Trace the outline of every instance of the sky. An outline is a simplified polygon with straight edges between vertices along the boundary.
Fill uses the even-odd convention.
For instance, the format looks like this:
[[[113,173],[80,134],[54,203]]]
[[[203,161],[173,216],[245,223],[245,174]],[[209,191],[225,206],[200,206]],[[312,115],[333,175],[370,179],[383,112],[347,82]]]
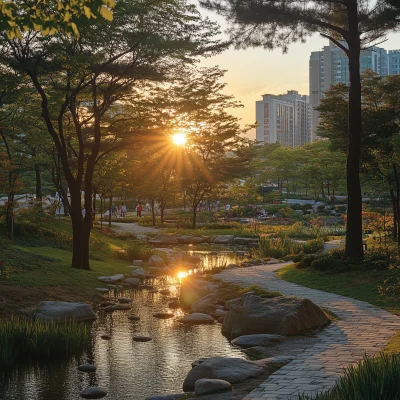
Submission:
[[[280,94],[285,93],[289,90],[296,90],[301,94],[309,95],[309,58],[312,51],[319,51],[323,46],[328,45],[328,40],[316,34],[308,39],[306,43],[297,43],[290,45],[288,53],[283,54],[281,49],[270,51],[259,48],[255,49],[237,50],[231,48],[220,54],[200,61],[202,66],[213,66],[217,65],[222,69],[227,70],[225,77],[226,85],[225,92],[232,95],[243,104],[244,108],[232,110],[232,114],[240,118],[242,125],[255,123],[255,101],[260,100],[263,94]],[[389,35],[387,41],[379,46],[387,50],[400,49],[400,33]],[[219,23],[222,30],[226,29],[227,25],[222,17],[200,8],[202,14]],[[255,139],[255,130],[251,130],[247,136],[251,139]]]

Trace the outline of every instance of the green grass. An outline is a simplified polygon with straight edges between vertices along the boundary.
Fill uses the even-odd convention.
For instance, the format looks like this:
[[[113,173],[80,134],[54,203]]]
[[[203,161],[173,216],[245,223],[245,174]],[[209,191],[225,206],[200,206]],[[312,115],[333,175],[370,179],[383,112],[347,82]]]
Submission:
[[[67,324],[45,323],[41,321],[11,317],[12,318],[0,320],[0,368],[19,360],[41,360],[55,357],[59,358],[73,354],[82,350],[90,343],[90,328],[89,324],[72,322]]]
[[[400,303],[397,299],[384,296],[379,293],[378,287],[383,284],[387,273],[383,271],[365,270],[356,270],[338,273],[329,273],[317,271],[309,269],[296,269],[294,263],[279,270],[278,274],[282,279],[308,287],[345,296],[364,301],[393,313],[400,315]]]

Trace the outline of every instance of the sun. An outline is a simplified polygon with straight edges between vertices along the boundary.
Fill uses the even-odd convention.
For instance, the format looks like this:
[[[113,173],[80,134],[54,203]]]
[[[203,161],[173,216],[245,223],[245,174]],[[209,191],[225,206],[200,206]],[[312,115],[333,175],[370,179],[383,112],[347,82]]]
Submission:
[[[182,271],[178,273],[177,276],[180,280],[188,276],[188,274],[189,273],[185,272]]]
[[[187,140],[186,135],[182,133],[177,133],[172,135],[172,141],[173,141],[175,145],[181,146],[185,145],[185,144]]]

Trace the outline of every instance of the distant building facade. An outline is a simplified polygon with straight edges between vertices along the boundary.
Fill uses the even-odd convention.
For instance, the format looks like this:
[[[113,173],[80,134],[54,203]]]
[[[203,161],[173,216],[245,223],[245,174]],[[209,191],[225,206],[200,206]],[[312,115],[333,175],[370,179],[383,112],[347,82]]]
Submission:
[[[349,84],[348,59],[344,51],[331,42],[328,46],[324,46],[323,50],[311,53],[309,64],[309,77],[310,95],[311,117],[311,134],[312,140],[317,139],[316,132],[319,122],[319,113],[314,109],[320,105],[321,100],[332,85],[339,83]],[[387,50],[377,47],[362,51],[360,57],[360,68],[361,72],[369,69],[381,76],[385,76],[389,74],[400,74],[400,50],[395,50],[387,52]]]
[[[311,121],[309,96],[301,95],[296,91],[292,90],[285,94],[279,95],[266,94],[262,96],[262,100],[256,102],[256,120],[258,124],[256,131],[256,141],[263,143],[274,143],[279,142],[281,145],[289,147],[297,147],[302,145],[311,141]]]

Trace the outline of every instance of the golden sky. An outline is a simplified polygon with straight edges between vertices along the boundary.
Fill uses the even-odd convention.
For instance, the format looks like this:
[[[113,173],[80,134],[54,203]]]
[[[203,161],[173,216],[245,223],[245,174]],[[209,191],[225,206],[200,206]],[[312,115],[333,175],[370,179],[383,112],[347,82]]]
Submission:
[[[271,51],[260,49],[235,50],[231,48],[219,55],[204,60],[200,63],[205,66],[212,66],[216,65],[227,71],[225,77],[227,84],[225,92],[234,95],[236,100],[240,101],[244,106],[244,108],[232,110],[233,114],[240,118],[243,125],[255,122],[255,101],[260,100],[262,95],[267,93],[276,94],[286,93],[287,90],[297,90],[301,94],[309,94],[309,80],[308,73],[310,52],[320,50],[324,45],[328,45],[328,40],[317,35],[308,38],[307,43],[298,43],[290,45],[288,53],[284,54],[278,49]],[[387,42],[378,45],[388,50],[400,49],[400,34],[389,35]],[[210,12],[205,12],[202,8],[201,12],[220,24],[223,30],[226,25],[223,19]],[[255,130],[247,136],[255,140]]]

